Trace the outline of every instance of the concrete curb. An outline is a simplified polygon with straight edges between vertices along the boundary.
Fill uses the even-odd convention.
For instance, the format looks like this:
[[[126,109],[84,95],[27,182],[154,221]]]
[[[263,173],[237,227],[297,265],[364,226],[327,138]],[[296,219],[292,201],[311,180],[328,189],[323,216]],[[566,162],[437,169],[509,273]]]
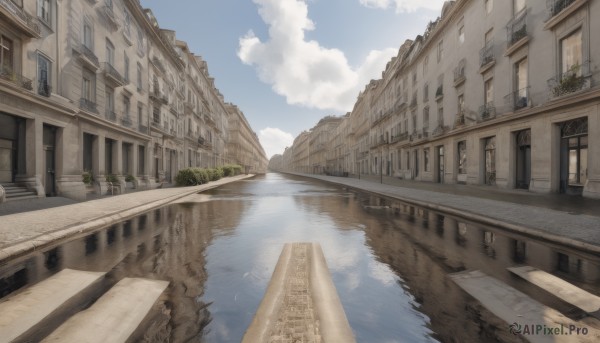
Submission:
[[[309,178],[342,186],[352,189],[373,194],[384,197],[393,199],[451,215],[455,217],[464,218],[470,221],[486,225],[498,227],[505,230],[552,243],[563,245],[580,250],[587,253],[596,254],[600,254],[600,246],[571,238],[546,232],[542,229],[516,224],[506,222],[479,214],[465,209],[461,209],[439,204],[432,202],[427,202],[397,195],[367,189],[347,184],[343,182],[338,182],[321,178],[317,176],[312,176],[303,174],[289,173],[283,173],[286,174]]]
[[[116,211],[112,213],[91,219],[87,222],[79,223],[46,233],[19,243],[5,247],[0,250],[0,265],[5,263],[11,260],[56,243],[61,240],[68,238],[74,235],[87,233],[99,228],[127,219],[156,208],[161,207],[184,197],[224,185],[253,177],[255,175],[252,174],[248,175],[242,175],[230,178],[226,178],[203,185],[196,186],[192,186],[189,191],[171,196],[166,198],[130,208]]]

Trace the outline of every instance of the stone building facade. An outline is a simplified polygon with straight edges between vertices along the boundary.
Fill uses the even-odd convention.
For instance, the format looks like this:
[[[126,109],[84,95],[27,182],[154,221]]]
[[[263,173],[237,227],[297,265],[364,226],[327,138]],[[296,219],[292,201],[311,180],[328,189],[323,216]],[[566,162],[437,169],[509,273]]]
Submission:
[[[350,152],[346,171],[351,174],[371,174],[437,183],[485,184],[502,188],[521,188],[536,192],[580,194],[587,197],[600,198],[600,77],[600,46],[596,43],[600,29],[600,3],[588,0],[509,0],[459,0],[446,2],[438,19],[430,23],[423,34],[405,42],[383,72],[381,79],[372,81],[359,96],[349,117],[351,133],[347,136],[346,144]],[[292,162],[283,168],[299,171]]]
[[[229,114],[229,139],[227,142],[227,149],[232,162],[241,166],[246,173],[265,173],[267,169],[267,159],[265,151],[259,142],[256,134],[251,127],[242,111],[236,106],[232,104],[226,104],[226,109]]]
[[[172,182],[179,169],[190,166],[213,167],[233,162],[227,151],[229,114],[223,97],[214,84],[205,61],[191,52],[185,42],[178,41],[174,31],[161,29],[151,11],[142,8],[138,0],[0,0],[0,183],[11,187],[21,187],[38,196],[57,195],[83,200],[88,192],[104,193],[125,190],[129,187],[152,188],[163,182]],[[93,181],[84,184],[82,175],[88,175]],[[265,154],[256,157],[266,164]],[[260,146],[257,137],[253,143]]]

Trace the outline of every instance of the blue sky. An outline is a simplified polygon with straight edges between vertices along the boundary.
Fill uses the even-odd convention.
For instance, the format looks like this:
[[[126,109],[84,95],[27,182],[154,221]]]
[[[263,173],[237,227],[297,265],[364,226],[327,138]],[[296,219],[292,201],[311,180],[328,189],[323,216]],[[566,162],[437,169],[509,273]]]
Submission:
[[[444,0],[171,0],[141,0],[143,6],[152,9],[162,28],[175,30],[179,39],[187,42],[192,51],[202,56],[208,63],[210,73],[226,101],[236,104],[245,114],[253,129],[259,136],[268,156],[282,152],[301,131],[311,128],[321,118],[327,115],[342,115],[351,110],[358,93],[370,79],[380,78],[383,69],[405,39],[412,39],[423,32],[428,21],[437,18]]]

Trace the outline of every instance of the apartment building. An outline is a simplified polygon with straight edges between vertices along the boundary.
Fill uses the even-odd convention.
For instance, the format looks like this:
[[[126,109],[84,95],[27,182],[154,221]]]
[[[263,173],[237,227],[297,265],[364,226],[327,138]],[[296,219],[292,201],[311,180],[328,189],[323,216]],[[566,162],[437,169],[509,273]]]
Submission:
[[[36,196],[58,195],[83,200],[88,192],[104,193],[136,188],[152,188],[163,182],[172,182],[179,169],[190,166],[215,167],[232,161],[226,151],[229,117],[222,94],[216,89],[205,61],[191,52],[185,43],[177,40],[175,32],[161,28],[151,11],[143,8],[137,0],[44,0],[0,0],[0,184],[20,188]]]
[[[241,110],[236,105],[230,104],[226,104],[226,108],[229,114],[229,139],[227,142],[227,147],[229,155],[233,163],[242,166],[246,173],[265,173],[267,168],[267,158],[263,148],[259,143],[257,135],[252,129],[245,116]]]
[[[600,25],[600,3],[587,0],[530,0],[493,1],[458,0],[446,2],[438,19],[430,23],[423,34],[405,42],[396,57],[390,61],[380,80],[374,80],[361,92],[350,116],[354,137],[347,142],[355,158],[356,168],[347,170],[352,174],[357,173],[381,174],[411,180],[443,183],[484,184],[502,188],[521,188],[536,192],[580,194],[600,198],[600,152],[596,141],[600,130],[600,102],[599,73],[600,47],[596,43]]]

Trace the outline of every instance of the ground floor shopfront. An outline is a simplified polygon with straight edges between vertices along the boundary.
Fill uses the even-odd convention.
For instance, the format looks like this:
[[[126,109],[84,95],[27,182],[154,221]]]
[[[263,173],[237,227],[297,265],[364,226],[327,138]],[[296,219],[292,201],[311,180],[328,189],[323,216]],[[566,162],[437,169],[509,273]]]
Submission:
[[[600,105],[597,101],[575,106],[556,107],[529,113],[516,113],[498,117],[475,126],[456,129],[438,137],[426,137],[412,142],[408,140],[382,146],[370,152],[368,157],[358,161],[357,168],[364,174],[389,176],[426,182],[469,184],[485,184],[502,188],[514,188],[527,189],[534,192],[551,193],[581,194],[587,197],[600,198]]]

